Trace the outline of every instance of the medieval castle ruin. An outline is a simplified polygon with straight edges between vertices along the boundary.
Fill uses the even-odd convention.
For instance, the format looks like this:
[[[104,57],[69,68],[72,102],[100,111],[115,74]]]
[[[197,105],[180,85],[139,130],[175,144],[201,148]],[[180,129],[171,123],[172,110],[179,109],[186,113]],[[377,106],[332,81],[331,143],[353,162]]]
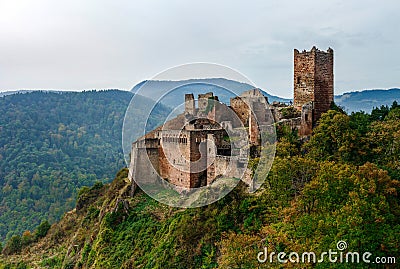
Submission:
[[[330,48],[325,52],[318,50],[315,46],[309,51],[299,52],[296,48],[294,52],[294,107],[299,111],[301,111],[301,126],[298,128],[300,135],[311,135],[313,125],[314,126],[321,116],[321,114],[329,110],[334,99],[334,95],[333,60],[333,50]]]
[[[333,87],[333,50],[329,48],[327,52],[321,51],[314,47],[309,51],[302,51],[294,50],[294,101],[292,105],[277,103],[269,104],[268,100],[259,89],[252,89],[230,99],[229,106],[219,102],[218,97],[211,93],[200,94],[196,101],[193,94],[188,93],[184,95],[185,108],[184,112],[140,138],[132,144],[131,159],[129,170],[129,177],[132,182],[144,179],[148,181],[161,179],[181,188],[190,189],[209,185],[217,178],[221,176],[235,178],[249,177],[248,161],[250,157],[258,157],[262,146],[261,137],[263,133],[276,123],[286,125],[298,130],[300,136],[309,136],[322,113],[326,112],[331,106],[334,94]]]

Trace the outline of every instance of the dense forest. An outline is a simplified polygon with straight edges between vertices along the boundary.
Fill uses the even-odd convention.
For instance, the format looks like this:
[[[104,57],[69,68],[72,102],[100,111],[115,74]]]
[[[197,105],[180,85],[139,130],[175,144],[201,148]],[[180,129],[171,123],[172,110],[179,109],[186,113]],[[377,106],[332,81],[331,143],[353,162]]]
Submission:
[[[25,233],[12,237],[3,248],[2,265],[6,268],[44,267],[49,268],[255,268],[295,268],[302,267],[325,268],[383,268],[376,264],[355,263],[349,264],[324,262],[312,264],[280,263],[276,261],[260,263],[256,255],[266,247],[272,252],[320,252],[337,249],[337,242],[345,240],[347,247],[345,251],[372,252],[371,260],[377,257],[394,257],[399,263],[400,233],[400,211],[398,193],[400,189],[400,107],[396,102],[391,107],[383,106],[372,110],[371,114],[360,112],[347,115],[338,107],[324,114],[310,139],[306,141],[299,139],[296,132],[284,126],[277,126],[278,133],[277,152],[272,168],[261,189],[251,195],[242,182],[228,195],[216,203],[197,209],[177,209],[160,204],[139,190],[130,198],[126,169],[121,170],[111,184],[98,184],[80,189],[75,210],[65,214],[61,221],[49,227],[45,222],[37,227],[34,233]],[[398,268],[393,264],[387,264],[385,268]]]
[[[133,94],[125,91],[108,90],[106,91],[67,92],[32,92],[9,95],[0,98],[0,242],[14,234],[19,234],[27,230],[33,230],[38,224],[45,220],[52,223],[59,219],[64,213],[74,207],[77,191],[81,187],[85,185],[93,185],[96,181],[110,182],[118,170],[125,166],[121,144],[121,133],[124,114]],[[143,97],[144,106],[147,102]]]

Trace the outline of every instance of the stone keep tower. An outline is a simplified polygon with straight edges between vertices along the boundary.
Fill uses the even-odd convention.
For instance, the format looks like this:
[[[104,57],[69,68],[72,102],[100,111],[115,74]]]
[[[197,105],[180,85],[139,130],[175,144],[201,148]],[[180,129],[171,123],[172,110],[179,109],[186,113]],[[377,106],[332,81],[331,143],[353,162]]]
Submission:
[[[303,105],[311,103],[312,111],[312,124],[315,124],[318,119],[320,118],[321,114],[329,110],[330,106],[333,101],[334,96],[333,57],[333,51],[330,47],[326,52],[318,50],[315,46],[309,51],[300,52],[296,49],[294,49],[294,107],[300,111],[302,110]]]

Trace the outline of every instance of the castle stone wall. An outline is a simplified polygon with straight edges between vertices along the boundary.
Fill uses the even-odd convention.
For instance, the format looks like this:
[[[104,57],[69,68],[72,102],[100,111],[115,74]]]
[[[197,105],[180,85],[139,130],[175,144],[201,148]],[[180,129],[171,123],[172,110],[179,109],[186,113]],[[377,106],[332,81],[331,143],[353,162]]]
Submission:
[[[314,101],[314,96],[315,74],[315,53],[312,51],[303,51],[301,54],[296,48],[294,51],[294,107],[299,110],[301,110],[301,107],[308,102]]]
[[[190,176],[190,150],[189,137],[190,133],[185,131],[177,130],[163,130],[162,135],[162,147],[159,148],[160,155],[159,159],[160,167],[160,173],[161,177],[168,180],[169,182],[178,186],[189,188]]]
[[[294,107],[300,111],[302,110],[302,106],[311,102],[314,110],[312,121],[314,125],[320,117],[322,113],[326,112],[329,109],[334,97],[333,56],[333,51],[330,47],[326,52],[318,50],[318,49],[314,47],[309,51],[299,52],[296,48],[294,51]]]
[[[192,94],[185,94],[185,113],[193,115],[195,114],[195,104],[194,95]]]
[[[318,51],[316,52],[315,67],[315,88],[314,107],[315,111],[314,116],[314,121],[316,121],[320,118],[322,113],[324,113],[329,110],[332,103],[334,99],[334,90],[333,63],[333,50],[329,48],[327,53]]]

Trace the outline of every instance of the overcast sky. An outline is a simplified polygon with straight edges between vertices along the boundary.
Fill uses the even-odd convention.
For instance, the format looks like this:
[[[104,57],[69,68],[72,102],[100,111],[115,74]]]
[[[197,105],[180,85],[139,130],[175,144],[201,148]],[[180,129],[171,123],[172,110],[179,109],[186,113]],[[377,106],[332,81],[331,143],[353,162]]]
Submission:
[[[399,87],[400,63],[399,43],[400,39],[399,21],[400,1],[355,1],[347,0],[313,1],[273,0],[242,1],[228,0],[224,1],[152,0],[135,1],[67,0],[0,0],[0,91],[22,89],[57,89],[72,90],[113,88],[130,89],[137,83],[173,66],[193,62],[211,62],[229,66],[243,73],[258,86],[273,94],[292,98],[293,48],[309,50],[314,44],[323,51],[332,46],[335,53],[335,93],[365,89]]]

